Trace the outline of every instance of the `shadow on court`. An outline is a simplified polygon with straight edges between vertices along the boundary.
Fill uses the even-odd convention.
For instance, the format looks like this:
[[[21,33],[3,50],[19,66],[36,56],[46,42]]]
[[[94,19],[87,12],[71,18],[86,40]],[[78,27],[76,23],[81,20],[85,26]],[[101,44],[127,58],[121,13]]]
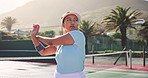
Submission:
[[[54,72],[56,68],[56,65],[52,63],[47,63],[31,62],[15,61],[0,61],[0,78],[53,78]],[[85,66],[85,73],[87,78],[148,78],[148,71],[132,70],[128,69],[129,68],[125,66],[125,65],[109,67],[110,68],[100,67],[98,66],[101,64],[94,63],[96,64],[88,63],[86,61]],[[127,68],[127,69],[121,69],[118,67],[124,68],[122,67]],[[145,69],[148,69],[148,66],[146,66]]]

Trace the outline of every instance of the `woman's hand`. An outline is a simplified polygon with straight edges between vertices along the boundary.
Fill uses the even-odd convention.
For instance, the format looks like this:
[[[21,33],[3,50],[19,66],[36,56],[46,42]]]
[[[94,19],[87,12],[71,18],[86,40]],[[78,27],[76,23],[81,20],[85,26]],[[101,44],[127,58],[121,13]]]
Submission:
[[[36,35],[39,31],[40,26],[38,24],[36,25],[33,24],[33,28],[31,32],[31,36],[36,36]]]

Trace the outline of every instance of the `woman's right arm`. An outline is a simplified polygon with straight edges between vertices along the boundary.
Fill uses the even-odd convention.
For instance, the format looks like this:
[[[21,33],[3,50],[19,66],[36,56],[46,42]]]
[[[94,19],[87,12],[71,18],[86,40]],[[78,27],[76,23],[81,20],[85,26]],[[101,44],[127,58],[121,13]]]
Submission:
[[[40,44],[41,46],[41,44],[36,36],[37,32],[38,34],[39,29],[39,25],[35,25],[34,24],[33,29],[31,33],[32,41],[35,47],[38,47]],[[40,55],[44,56],[48,55],[55,54],[57,49],[56,48],[55,46],[48,46],[46,47],[45,47],[41,50],[39,52]]]
[[[32,41],[35,47],[39,46],[40,45],[39,41],[36,36],[37,32],[38,34],[39,29],[39,25],[33,25],[33,30],[31,31],[31,35]]]
[[[47,45],[50,45],[48,44],[51,38],[44,37],[40,36],[36,36],[37,39]]]

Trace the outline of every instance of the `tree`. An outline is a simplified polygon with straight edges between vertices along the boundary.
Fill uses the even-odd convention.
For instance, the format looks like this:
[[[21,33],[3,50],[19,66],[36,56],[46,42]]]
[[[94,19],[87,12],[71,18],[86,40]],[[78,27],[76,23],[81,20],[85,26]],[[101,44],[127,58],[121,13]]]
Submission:
[[[12,26],[12,25],[16,23],[16,19],[11,17],[6,17],[2,20],[1,25],[3,25],[3,28],[7,28],[7,29],[10,33]]]
[[[141,15],[142,13],[137,9],[136,9],[129,13],[130,6],[129,8],[125,8],[118,6],[114,9],[116,10],[112,9],[111,10],[110,15],[106,16],[104,19],[103,23],[105,23],[106,29],[109,30],[114,30],[114,28],[117,32],[119,30],[121,33],[121,43],[123,48],[126,48],[127,40],[126,34],[126,30],[128,27],[136,29],[136,28],[132,26],[132,22],[133,23],[136,21],[137,17]]]
[[[148,21],[146,21],[143,25],[142,23],[142,27],[139,31],[138,34],[139,40],[140,40],[146,45],[148,45]]]
[[[55,31],[51,30],[43,32],[39,32],[38,35],[44,36],[47,37],[51,37],[51,38],[55,37]]]
[[[88,54],[88,41],[91,36],[99,35],[99,34],[103,32],[104,31],[100,32],[96,30],[98,29],[96,27],[98,24],[90,22],[91,21],[86,20],[82,20],[80,23],[79,30],[83,32],[86,38],[86,44],[85,48],[86,50],[86,54]]]
[[[121,39],[121,33],[117,32],[115,33],[111,36],[111,37],[115,39]]]
[[[55,37],[55,31],[51,30],[49,31],[45,31],[45,37],[51,37],[51,38]]]

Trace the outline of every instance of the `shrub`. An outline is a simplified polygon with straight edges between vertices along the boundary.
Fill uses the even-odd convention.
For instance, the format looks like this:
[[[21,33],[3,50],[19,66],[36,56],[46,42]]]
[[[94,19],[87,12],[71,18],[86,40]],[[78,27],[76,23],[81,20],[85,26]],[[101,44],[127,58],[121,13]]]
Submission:
[[[1,35],[1,40],[30,40],[32,38],[30,36],[26,36],[13,34],[8,32],[0,31]]]
[[[116,51],[110,50],[105,50],[105,53],[109,53],[114,52]]]
[[[50,31],[40,32],[37,34],[39,35],[47,37],[52,37],[50,38],[55,37],[55,31],[51,30]]]
[[[117,32],[115,33],[111,36],[111,37],[115,39],[121,39],[121,33]]]

